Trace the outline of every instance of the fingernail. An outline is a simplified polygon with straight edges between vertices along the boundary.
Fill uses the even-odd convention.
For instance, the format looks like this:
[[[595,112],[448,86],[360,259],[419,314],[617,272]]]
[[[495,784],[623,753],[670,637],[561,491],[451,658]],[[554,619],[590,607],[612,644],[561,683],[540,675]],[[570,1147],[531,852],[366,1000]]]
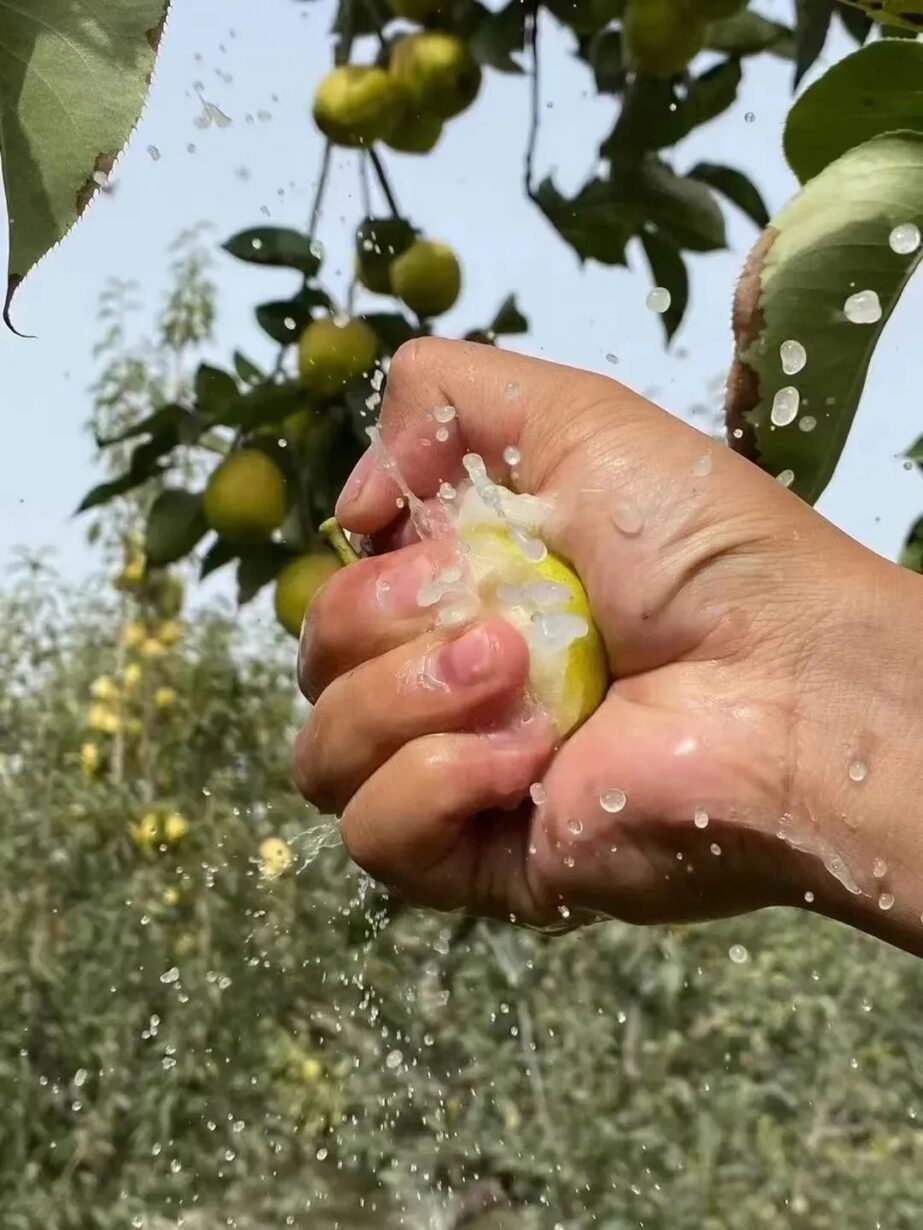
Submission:
[[[335,505],[335,515],[338,516],[352,505],[357,502],[373,468],[375,457],[374,451],[370,447],[359,460],[346,482]]]
[[[439,651],[434,662],[432,672],[436,678],[450,686],[469,687],[483,680],[490,670],[494,649],[493,639],[484,628],[475,628],[452,642]]]
[[[420,613],[421,594],[434,579],[435,569],[430,557],[419,555],[412,560],[404,560],[391,568],[383,570],[376,580],[375,594],[379,607],[389,615],[404,616]]]

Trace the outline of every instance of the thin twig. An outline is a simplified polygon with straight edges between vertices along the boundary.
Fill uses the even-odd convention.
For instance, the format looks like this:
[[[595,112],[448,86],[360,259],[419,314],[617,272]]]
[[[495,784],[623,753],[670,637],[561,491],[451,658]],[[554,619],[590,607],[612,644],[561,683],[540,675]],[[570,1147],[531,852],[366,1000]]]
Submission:
[[[534,175],[534,162],[540,123],[540,83],[538,33],[538,3],[533,3],[527,19],[528,29],[528,41],[531,65],[530,74],[530,116],[528,137],[524,162],[524,188],[526,196],[535,201],[535,193],[533,185]]]
[[[380,158],[376,150],[371,145],[368,149],[368,156],[377,179],[388,204],[392,216],[396,218],[403,218],[402,214]]]
[[[332,156],[332,141],[326,140],[324,148],[319,176],[313,200],[308,230],[309,241],[313,241],[318,223],[324,195],[329,177],[329,172]]]
[[[371,192],[368,171],[368,162],[366,151],[361,151],[359,159],[359,169],[360,191],[364,215],[367,219],[372,216]]]

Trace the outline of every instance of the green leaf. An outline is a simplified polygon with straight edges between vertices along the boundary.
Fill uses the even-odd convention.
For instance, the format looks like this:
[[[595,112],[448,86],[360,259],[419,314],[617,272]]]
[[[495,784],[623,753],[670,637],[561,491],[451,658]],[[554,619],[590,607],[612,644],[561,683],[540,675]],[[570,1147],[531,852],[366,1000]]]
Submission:
[[[213,572],[225,566],[233,560],[237,558],[241,549],[239,545],[217,536],[203,558],[200,568],[199,579],[203,580]]]
[[[916,34],[923,31],[923,0],[842,0],[844,4],[852,5],[866,13],[873,20],[884,24],[887,28],[904,30]]]
[[[109,174],[142,109],[169,0],[124,0],[102,4],[68,3],[61,0],[0,0],[0,139],[10,227],[9,263],[4,317],[9,324],[9,304],[18,285],[37,261],[67,233]]]
[[[919,518],[912,527],[899,556],[898,562],[905,568],[918,573],[923,573],[923,518]]]
[[[833,15],[834,0],[796,0],[796,67],[794,83],[796,89],[804,75],[813,65],[823,50]]]
[[[191,417],[187,409],[173,402],[159,408],[147,416],[112,436],[106,437],[95,435],[96,443],[99,448],[105,448],[142,435],[155,435],[167,429],[178,428],[184,419]]]
[[[253,385],[266,378],[265,373],[240,351],[235,351],[233,358],[234,368],[238,377],[243,383]]]
[[[920,436],[915,442],[906,452],[904,455],[907,459],[919,464],[923,464],[923,436]]]
[[[637,161],[645,152],[660,149],[677,143],[698,127],[719,116],[735,102],[743,71],[738,60],[728,58],[690,82],[684,95],[678,92],[673,82],[640,74],[625,96],[619,117],[612,131],[599,148],[601,156],[621,165]]]
[[[307,409],[309,404],[307,395],[303,387],[296,380],[280,384],[268,382],[255,386],[237,398],[235,402],[227,407],[220,420],[221,425],[238,428],[244,432],[250,432],[260,427],[279,422],[288,415],[302,409]]]
[[[529,325],[528,319],[519,311],[515,295],[511,294],[504,301],[495,316],[487,331],[488,333],[496,335],[510,335],[528,333]]]
[[[655,285],[663,287],[670,291],[671,297],[670,307],[661,316],[668,343],[672,338],[683,320],[688,303],[689,287],[687,270],[680,251],[674,246],[655,233],[645,232],[641,237]]]
[[[222,369],[204,363],[199,366],[195,377],[194,388],[197,407],[206,419],[216,422],[221,421],[221,415],[239,396],[237,384],[233,377]]]
[[[422,334],[401,312],[394,313],[372,313],[363,315],[362,319],[375,330],[381,340],[383,348],[386,352],[392,353],[407,341]]]
[[[224,250],[240,260],[257,265],[297,269],[307,277],[314,277],[320,266],[321,260],[312,247],[312,243],[306,235],[289,228],[267,226],[248,229],[234,235],[222,245]]]
[[[888,240],[894,227],[909,223],[923,229],[923,134],[899,133],[880,136],[850,151],[822,171],[773,220],[752,258],[739,288],[735,310],[737,356],[726,407],[729,425],[747,429],[736,445],[776,476],[789,469],[794,474],[793,490],[811,503],[819,497],[833,474],[859,403],[869,363],[882,331],[905,286],[923,258],[923,244],[911,256],[894,253]],[[873,290],[881,300],[881,319],[875,324],[854,324],[847,319],[843,307],[852,293]],[[800,393],[799,417],[788,425],[772,426],[771,412],[776,392],[791,385]],[[779,348],[788,340],[800,342],[807,352],[807,363],[797,375],[783,374]]]
[[[328,295],[318,287],[307,287],[289,300],[267,302],[256,307],[255,314],[258,323],[265,333],[274,340],[284,345],[294,343],[312,319],[314,309],[318,307],[330,308],[331,304]]]
[[[718,164],[699,163],[688,172],[689,177],[704,183],[720,193],[734,204],[761,228],[769,223],[769,214],[762,197],[755,185],[741,171]]]
[[[923,43],[885,40],[871,43],[835,64],[803,94],[790,111],[784,135],[784,148],[789,163],[801,182],[805,183],[848,150],[881,133],[906,129],[923,132]]]
[[[708,49],[724,53],[730,56],[746,56],[768,52],[785,59],[794,59],[796,52],[794,31],[782,24],[768,19],[749,9],[744,9],[729,17],[713,22],[708,27],[706,45]]]
[[[874,26],[872,19],[869,15],[857,8],[846,5],[840,4],[836,11],[841,23],[848,33],[860,46],[865,44]]]
[[[591,67],[598,92],[616,94],[622,92],[628,73],[623,54],[622,36],[619,30],[607,28],[579,39],[578,55]]]
[[[159,463],[161,459],[172,451],[177,442],[177,432],[172,429],[166,429],[135,448],[126,471],[114,479],[98,485],[86,495],[77,509],[77,513],[107,503],[112,499],[134,489],[164,472],[165,467]]]
[[[205,535],[208,529],[204,514],[201,494],[169,488],[159,494],[150,508],[146,525],[145,552],[148,562],[155,567],[165,566],[185,557]]]
[[[654,222],[664,238],[681,248],[703,252],[721,249],[726,246],[725,224],[722,212],[713,194],[706,184],[692,178],[678,176],[665,164],[651,155],[644,162],[637,180],[637,195],[645,220]]]
[[[263,587],[273,581],[284,566],[294,558],[295,554],[283,545],[271,541],[257,546],[243,548],[241,552],[237,572],[237,599],[239,604],[243,605],[251,601]]]
[[[487,11],[475,28],[470,38],[470,48],[476,60],[481,64],[508,73],[523,73],[523,67],[512,58],[513,54],[523,50],[525,38],[525,18],[526,8],[521,0],[511,0],[505,7],[495,12]]]
[[[563,198],[549,177],[536,189],[535,200],[553,226],[574,249],[581,260],[594,259],[606,265],[626,265],[625,245],[643,221],[637,207],[618,194],[611,181],[597,179],[586,184],[572,201]]]

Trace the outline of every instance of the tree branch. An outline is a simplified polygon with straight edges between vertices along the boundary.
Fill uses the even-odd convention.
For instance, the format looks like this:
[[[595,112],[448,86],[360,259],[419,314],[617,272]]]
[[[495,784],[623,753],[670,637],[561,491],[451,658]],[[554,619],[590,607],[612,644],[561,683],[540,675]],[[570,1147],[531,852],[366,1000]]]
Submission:
[[[535,200],[534,182],[534,161],[540,125],[540,73],[539,69],[538,8],[537,2],[532,2],[527,19],[527,34],[531,67],[530,72],[530,116],[528,136],[524,162],[524,191],[529,200]]]
[[[368,150],[368,157],[393,217],[400,219],[403,216],[380,158],[374,147],[370,146]]]
[[[313,200],[308,228],[308,237],[310,241],[314,239],[320,215],[324,195],[329,177],[329,173],[332,156],[332,141],[327,140],[324,147],[319,176]]]

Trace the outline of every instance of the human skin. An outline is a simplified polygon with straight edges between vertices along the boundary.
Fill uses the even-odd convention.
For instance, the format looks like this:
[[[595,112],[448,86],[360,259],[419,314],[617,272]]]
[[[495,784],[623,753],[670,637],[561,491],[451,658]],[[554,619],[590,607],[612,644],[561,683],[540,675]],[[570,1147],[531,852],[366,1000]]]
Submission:
[[[373,538],[378,552],[335,575],[317,595],[306,617],[299,657],[300,686],[315,704],[296,742],[295,779],[305,798],[342,817],[343,841],[357,864],[414,902],[556,929],[612,916],[637,923],[704,920],[777,905],[809,907],[923,955],[923,832],[917,821],[923,722],[923,581],[858,545],[755,466],[608,378],[468,343],[422,339],[404,346],[393,359],[382,409],[380,433],[412,490],[425,500],[460,473],[464,453],[480,453],[497,481],[510,482],[503,449],[519,448],[517,489],[549,497],[554,510],[544,536],[581,576],[606,646],[613,681],[599,710],[560,747],[547,720],[522,704],[529,657],[520,635],[498,618],[447,631],[417,601],[417,591],[445,565],[447,543],[413,541],[391,475],[368,452],[342,493],[336,513],[345,529]],[[458,409],[447,443],[434,443],[431,410],[449,403]],[[600,795],[616,787],[627,795],[624,809],[612,815],[600,806]],[[535,807],[527,791],[540,780],[547,798]]]

